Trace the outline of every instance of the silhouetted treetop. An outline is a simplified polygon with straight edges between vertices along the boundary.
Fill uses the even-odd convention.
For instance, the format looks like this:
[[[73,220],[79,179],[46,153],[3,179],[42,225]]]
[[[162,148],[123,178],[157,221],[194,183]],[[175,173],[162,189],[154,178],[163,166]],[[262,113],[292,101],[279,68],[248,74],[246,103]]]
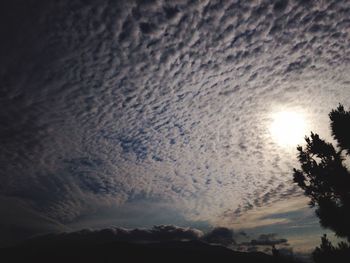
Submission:
[[[333,246],[331,242],[328,239],[326,234],[324,234],[321,238],[321,242],[320,246],[315,249],[312,254],[313,259],[315,263],[327,263],[331,262],[344,263],[348,263],[350,256],[350,249],[349,245],[344,242],[340,242],[337,246]]]
[[[298,158],[300,165],[300,169],[294,169],[294,181],[303,189],[306,196],[310,197],[310,205],[316,207],[316,213],[320,220],[321,225],[334,231],[338,236],[350,239],[350,174],[344,162],[346,155],[343,154],[344,150],[348,156],[350,152],[350,112],[344,110],[343,106],[340,104],[336,110],[332,110],[329,115],[331,122],[332,136],[337,142],[337,148],[330,143],[320,138],[318,134],[311,133],[310,137],[305,137],[306,147],[297,146],[298,154]]]

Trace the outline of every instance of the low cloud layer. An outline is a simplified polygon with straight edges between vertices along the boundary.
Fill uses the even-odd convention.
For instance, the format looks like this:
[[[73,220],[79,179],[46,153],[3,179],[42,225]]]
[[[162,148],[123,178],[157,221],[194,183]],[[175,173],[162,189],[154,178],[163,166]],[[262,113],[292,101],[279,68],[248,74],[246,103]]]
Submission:
[[[237,244],[234,248],[235,249],[241,251],[252,252],[261,251],[267,253],[272,253],[272,249],[273,247],[278,249],[279,253],[285,255],[293,255],[293,249],[288,242],[288,240],[284,238],[279,237],[278,234],[274,233],[270,233],[266,234],[262,234],[260,235],[256,238],[252,239],[249,241],[242,242]]]
[[[227,228],[221,227],[214,228],[204,234],[201,230],[195,228],[183,227],[172,225],[158,225],[151,228],[138,228],[130,229],[126,228],[114,227],[98,230],[86,229],[74,232],[66,232],[54,234],[41,235],[33,239],[28,239],[29,243],[38,242],[63,242],[68,244],[72,244],[81,242],[102,243],[119,241],[123,242],[140,243],[165,242],[176,241],[192,241],[196,240],[208,243],[226,246],[235,244],[233,230]]]
[[[281,238],[277,238],[277,235],[273,233],[274,234],[262,234],[256,239],[251,240],[250,244],[252,245],[259,246],[271,246],[283,244],[287,244],[287,239]]]
[[[211,229],[205,233],[199,229],[186,227],[181,227],[173,225],[158,225],[151,228],[128,228],[112,227],[99,230],[85,229],[74,232],[67,232],[52,234],[42,235],[25,241],[25,243],[55,244],[60,243],[68,245],[73,244],[86,243],[97,244],[113,242],[144,243],[162,242],[183,241],[200,241],[210,244],[223,246],[236,249],[248,251],[257,250],[262,246],[266,246],[270,249],[272,245],[288,246],[287,240],[282,238],[278,238],[276,234],[262,234],[257,239],[253,239],[248,242],[239,242],[240,239],[250,239],[245,233],[241,232],[236,233],[231,229],[223,227],[216,227]]]
[[[186,228],[169,225],[159,225],[149,229],[144,229],[138,228],[134,229],[118,228],[118,227],[99,230],[91,230],[87,229],[76,232],[57,234],[51,234],[34,239],[34,242],[42,242],[42,240],[57,242],[66,242],[70,243],[81,242],[104,243],[109,242],[119,241],[137,243],[180,241],[199,240],[203,235],[202,231],[192,228]]]
[[[294,164],[294,152],[279,148],[269,134],[270,113],[282,109],[289,109],[303,112],[316,132],[326,130],[328,111],[340,102],[346,105],[350,100],[349,51],[350,5],[348,1],[106,1],[67,1],[39,3],[32,0],[9,3],[0,10],[0,56],[2,60],[0,67],[1,120],[0,135],[1,197],[19,200],[42,216],[60,224],[72,224],[103,207],[122,206],[142,200],[167,203],[188,220],[205,221],[215,225],[242,217],[249,211],[299,196],[300,192],[291,184],[291,168]],[[10,221],[2,220],[1,225],[8,226]]]

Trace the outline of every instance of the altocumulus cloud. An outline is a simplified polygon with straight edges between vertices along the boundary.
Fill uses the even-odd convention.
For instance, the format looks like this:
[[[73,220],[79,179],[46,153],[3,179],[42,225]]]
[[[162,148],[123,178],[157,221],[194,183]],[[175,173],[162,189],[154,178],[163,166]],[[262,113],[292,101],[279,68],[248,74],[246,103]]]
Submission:
[[[270,138],[266,128],[269,112],[281,106],[302,109],[314,104],[308,113],[310,119],[320,115],[326,116],[330,108],[339,102],[346,103],[350,98],[349,51],[350,5],[348,1],[73,1],[26,1],[14,1],[1,8],[0,78],[1,96],[0,156],[1,176],[0,195],[10,201],[24,203],[34,212],[58,223],[71,223],[101,206],[125,204],[139,200],[149,200],[169,203],[191,221],[203,220],[214,224],[240,216],[249,210],[300,195],[290,184],[289,168],[294,164],[289,153],[280,151]]]

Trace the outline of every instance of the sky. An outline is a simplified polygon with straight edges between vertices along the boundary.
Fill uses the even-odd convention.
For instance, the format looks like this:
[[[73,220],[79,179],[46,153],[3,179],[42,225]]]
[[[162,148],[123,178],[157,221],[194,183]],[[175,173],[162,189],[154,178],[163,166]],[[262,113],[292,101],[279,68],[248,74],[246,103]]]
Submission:
[[[91,0],[57,1],[1,1],[0,16],[0,102],[1,106],[0,117],[0,231],[3,244],[39,233],[79,230],[83,228],[106,228],[111,226],[129,228],[149,228],[155,225],[170,225],[193,228],[203,231],[217,227],[224,227],[238,231],[243,230],[251,235],[273,234],[286,239],[297,250],[315,247],[324,232],[303,194],[292,181],[292,167],[298,167],[296,145],[281,144],[271,130],[277,113],[290,112],[302,117],[304,126],[295,143],[303,144],[303,136],[313,131],[330,140],[328,113],[341,102],[348,109],[350,98],[350,1],[303,0],[197,1],[95,1]]]

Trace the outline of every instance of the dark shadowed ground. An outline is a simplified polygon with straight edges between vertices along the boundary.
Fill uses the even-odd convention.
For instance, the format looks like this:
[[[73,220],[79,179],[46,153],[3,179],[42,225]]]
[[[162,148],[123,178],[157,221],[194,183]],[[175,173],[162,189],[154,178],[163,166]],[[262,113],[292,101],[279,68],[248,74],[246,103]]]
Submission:
[[[293,262],[288,260],[276,259],[269,255],[259,252],[248,253],[242,252],[235,252],[223,247],[210,245],[197,241],[190,241],[186,242],[176,241],[163,243],[137,244],[122,242],[114,242],[103,244],[85,244],[84,242],[73,244],[52,244],[39,246],[35,245],[21,246],[1,249],[1,253],[4,257],[6,262],[102,262],[201,262],[246,262],[244,263],[255,262],[265,263],[272,262]]]
[[[261,263],[278,262],[295,262],[290,259],[276,257],[265,254],[261,252],[237,252],[220,246],[210,245],[200,241],[176,241],[145,243],[132,243],[116,241],[105,241],[92,237],[94,236],[74,239],[60,238],[48,235],[30,240],[16,246],[3,248],[0,251],[3,262],[38,262],[36,263],[45,262],[82,262],[86,263],[91,262],[230,262],[243,263],[257,262]]]

